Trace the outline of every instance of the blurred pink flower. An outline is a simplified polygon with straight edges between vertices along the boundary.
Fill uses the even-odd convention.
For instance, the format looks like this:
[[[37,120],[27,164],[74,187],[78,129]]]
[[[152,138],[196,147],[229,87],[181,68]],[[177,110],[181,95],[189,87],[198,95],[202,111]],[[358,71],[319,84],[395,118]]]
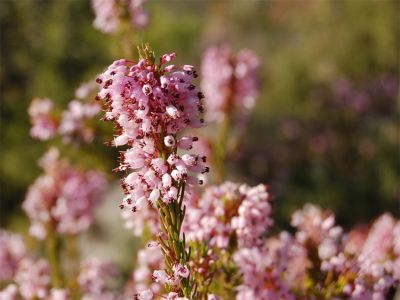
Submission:
[[[97,205],[101,202],[103,193],[106,187],[106,180],[104,175],[96,171],[83,172],[71,167],[67,161],[60,159],[58,150],[52,147],[39,162],[44,171],[44,175],[40,176],[30,187],[25,200],[22,205],[23,209],[27,214],[31,221],[30,234],[40,239],[44,239],[47,234],[47,226],[54,226],[58,233],[63,234],[76,234],[85,230],[90,226],[93,220],[94,210]]]
[[[0,281],[5,281],[12,280],[17,271],[19,263],[26,254],[26,250],[24,242],[21,235],[14,234],[0,228]]]
[[[91,143],[94,137],[94,129],[91,127],[86,125],[85,123],[92,119],[101,111],[101,106],[97,103],[83,103],[77,100],[72,100],[69,104],[67,110],[63,111],[61,118],[59,127],[58,132],[63,138],[64,142],[71,142],[74,136],[74,135],[78,135],[86,143]]]
[[[94,12],[96,17],[94,21],[94,27],[99,30],[105,33],[113,34],[117,33],[123,17],[126,10],[130,18],[131,24],[138,28],[142,28],[146,26],[149,21],[149,17],[148,12],[144,9],[144,5],[147,0],[91,0],[92,6]]]
[[[50,267],[48,263],[45,259],[40,259],[35,261],[30,258],[24,258],[20,263],[18,271],[15,277],[15,281],[19,286],[19,292],[23,298],[28,299],[38,298],[39,299],[44,299],[48,295],[48,291],[50,283]]]
[[[10,284],[0,291],[0,300],[16,300],[20,299],[18,295],[18,288],[16,284]]]
[[[226,45],[219,47],[211,47],[206,50],[203,56],[201,71],[202,71],[202,81],[201,85],[205,95],[206,113],[207,121],[220,122],[224,119],[226,114],[232,114],[237,122],[243,122],[254,107],[259,93],[259,79],[258,75],[259,61],[255,53],[250,50],[245,49],[236,54]]]
[[[32,126],[30,133],[31,136],[40,140],[47,140],[55,136],[58,129],[58,125],[57,121],[53,115],[54,104],[51,100],[46,98],[42,99],[38,98],[34,98],[31,103],[28,110]]]
[[[94,257],[90,257],[81,263],[81,268],[80,273],[78,278],[78,282],[82,292],[87,297],[93,297],[96,299],[102,295],[106,295],[109,290],[109,285],[117,275],[118,273],[116,265],[111,262],[107,261],[103,261],[98,258]]]
[[[158,283],[153,281],[154,270],[161,270],[165,268],[162,251],[157,244],[150,243],[145,247],[138,251],[137,260],[137,266],[133,274],[133,279],[135,288],[135,292],[139,292],[148,289],[152,291],[152,293],[156,293],[160,292],[162,286]]]

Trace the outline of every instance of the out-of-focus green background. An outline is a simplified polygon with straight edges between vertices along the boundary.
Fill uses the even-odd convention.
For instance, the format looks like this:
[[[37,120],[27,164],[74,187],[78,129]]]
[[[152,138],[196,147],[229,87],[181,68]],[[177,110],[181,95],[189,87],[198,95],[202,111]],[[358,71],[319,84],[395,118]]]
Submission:
[[[223,43],[231,44],[234,49],[251,48],[258,54],[262,63],[262,92],[236,161],[230,164],[228,177],[253,184],[260,182],[271,183],[274,195],[275,215],[279,224],[286,225],[291,212],[306,202],[317,203],[336,212],[340,223],[346,226],[368,221],[386,210],[398,215],[400,202],[399,121],[399,88],[400,4],[398,0],[277,1],[237,0],[214,1],[196,0],[149,0],[150,24],[144,31],[132,33],[132,41],[149,41],[158,54],[175,51],[178,55],[177,63],[189,63],[199,67],[202,53],[208,46]],[[35,162],[50,144],[30,139],[27,107],[33,97],[50,97],[63,109],[81,82],[91,79],[118,56],[119,37],[105,35],[92,27],[94,16],[88,0],[1,0],[0,5],[1,31],[1,225],[7,225],[21,214],[20,205],[28,186],[40,172]],[[85,153],[74,150],[67,150],[75,163],[93,165],[109,171],[115,164],[116,153],[99,143],[88,147]]]

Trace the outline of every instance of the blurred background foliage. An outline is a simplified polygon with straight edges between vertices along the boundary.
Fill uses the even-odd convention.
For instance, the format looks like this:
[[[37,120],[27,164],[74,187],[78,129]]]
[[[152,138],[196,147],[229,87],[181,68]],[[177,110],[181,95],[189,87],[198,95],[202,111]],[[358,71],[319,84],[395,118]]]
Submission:
[[[177,63],[191,63],[199,68],[202,52],[210,45],[229,43],[235,49],[250,48],[256,51],[262,63],[262,93],[246,134],[241,141],[241,150],[231,161],[227,178],[254,184],[260,182],[270,183],[274,198],[275,215],[279,225],[286,226],[292,212],[306,202],[312,202],[333,210],[342,224],[346,226],[368,221],[386,210],[398,215],[400,199],[399,120],[399,92],[400,2],[396,0],[340,0],[336,1],[296,0],[277,1],[237,0],[214,1],[196,0],[149,0],[149,9],[151,16],[149,27],[141,32],[132,32],[129,43],[133,45],[143,41],[150,42],[158,54],[175,51],[178,55]],[[122,49],[120,36],[109,36],[95,30],[92,25],[94,16],[88,0],[1,0],[0,4],[1,32],[1,226],[6,225],[22,214],[19,207],[28,186],[41,172],[35,163],[50,144],[33,141],[29,135],[28,105],[33,97],[50,97],[63,109],[74,96],[74,91],[83,82],[93,78],[115,59],[128,54]],[[73,147],[63,147],[63,151],[77,164],[109,170],[115,166],[116,151],[112,151],[101,143],[111,136],[111,125],[107,124],[109,131],[99,142],[80,151]]]

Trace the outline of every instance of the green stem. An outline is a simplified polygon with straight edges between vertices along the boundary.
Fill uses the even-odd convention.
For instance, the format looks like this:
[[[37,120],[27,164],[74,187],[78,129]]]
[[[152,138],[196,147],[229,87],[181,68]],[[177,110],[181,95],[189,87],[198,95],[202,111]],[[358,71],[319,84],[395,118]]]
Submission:
[[[53,226],[49,226],[48,234],[46,240],[46,252],[48,260],[50,265],[51,271],[51,283],[52,287],[57,288],[62,287],[63,283],[61,272],[60,261],[60,252],[59,254],[60,246],[60,241],[55,232]]]
[[[220,183],[224,181],[225,177],[225,167],[227,155],[228,143],[228,139],[230,128],[231,122],[229,114],[225,114],[224,119],[221,125],[219,134],[216,143],[215,151],[214,156],[214,165],[216,168],[215,177],[216,175],[216,181]]]
[[[76,300],[81,299],[81,296],[78,283],[79,267],[80,256],[79,249],[79,240],[77,235],[66,235],[66,248],[68,263],[68,286],[71,293],[71,298]]]
[[[158,200],[158,205],[160,213],[160,220],[162,225],[162,229],[166,235],[166,239],[159,238],[159,242],[163,253],[169,275],[173,273],[172,267],[176,264],[184,265],[190,270],[189,264],[190,256],[190,250],[186,251],[186,243],[184,233],[181,239],[181,227],[185,214],[185,208],[182,203],[185,189],[185,185],[183,182],[180,186],[178,199],[176,199],[172,202],[168,204],[164,204],[161,200]],[[182,296],[192,299],[197,299],[195,283],[193,277],[192,279],[190,273],[188,278],[182,278],[179,285],[179,290],[177,292]],[[172,287],[167,287],[171,290],[172,290]]]

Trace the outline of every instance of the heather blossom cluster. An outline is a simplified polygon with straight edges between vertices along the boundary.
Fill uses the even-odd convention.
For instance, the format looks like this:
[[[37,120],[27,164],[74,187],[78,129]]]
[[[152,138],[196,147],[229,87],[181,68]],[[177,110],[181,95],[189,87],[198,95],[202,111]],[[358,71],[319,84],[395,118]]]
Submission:
[[[177,153],[178,149],[190,150],[198,138],[180,135],[185,128],[197,128],[202,126],[203,121],[200,116],[202,109],[202,95],[191,81],[197,76],[193,67],[188,65],[180,67],[170,64],[163,69],[162,65],[173,60],[176,54],[165,54],[161,59],[160,64],[156,65],[148,59],[143,58],[136,63],[126,60],[117,60],[96,80],[102,85],[98,97],[105,100],[107,105],[106,120],[114,120],[119,134],[115,137],[113,142],[115,146],[128,145],[128,149],[121,153],[121,161],[118,170],[131,172],[123,179],[123,187],[127,195],[120,206],[135,211],[140,209],[148,200],[155,208],[159,199],[168,204],[179,197],[183,197],[182,190],[183,183],[187,183],[186,192],[190,186],[203,182],[195,174],[208,173],[208,168],[204,166],[205,157],[187,153],[181,155]]]
[[[269,299],[292,300],[296,299],[292,289],[292,285],[287,272],[291,261],[298,255],[302,254],[300,249],[295,246],[289,234],[283,231],[278,238],[274,238],[267,241],[261,246],[247,247],[239,248],[234,255],[234,260],[238,267],[242,275],[242,282],[237,286],[236,300],[257,299]],[[295,271],[293,268],[291,271]]]
[[[292,223],[297,228],[296,239],[307,254],[308,265],[306,277],[314,284],[303,290],[304,293],[319,296],[326,295],[330,297],[365,300],[372,299],[385,299],[393,286],[398,286],[400,282],[398,271],[399,259],[398,245],[400,236],[398,235],[400,222],[388,214],[384,214],[375,221],[370,230],[366,234],[358,233],[356,229],[348,234],[344,233],[341,227],[335,225],[334,216],[330,213],[323,211],[319,208],[310,204],[293,214]],[[304,289],[304,284],[297,288]],[[305,261],[302,265],[307,265]]]
[[[26,212],[31,221],[30,234],[39,239],[43,239],[48,235],[49,228],[54,228],[59,234],[77,234],[85,230],[91,225],[94,214],[94,208],[102,201],[102,195],[106,186],[106,180],[104,174],[96,171],[83,172],[72,167],[69,164],[65,159],[61,159],[59,152],[56,148],[52,148],[44,155],[38,164],[44,169],[44,174],[38,178],[29,188],[26,198],[22,205],[23,210]]]
[[[237,150],[240,146],[240,142],[244,132],[247,121],[256,103],[260,91],[259,76],[259,72],[260,63],[256,54],[251,49],[244,49],[235,54],[228,45],[210,47],[204,52],[201,65],[201,86],[205,96],[205,116],[206,120],[214,125],[215,129],[205,140],[210,140],[212,145],[211,150],[212,155],[210,158],[215,168],[215,178],[220,183],[224,181],[224,166],[226,162],[237,155]]]
[[[90,257],[83,261],[81,264],[80,272],[78,278],[78,282],[81,290],[84,295],[85,300],[94,299],[111,299],[117,299],[117,294],[112,291],[112,286],[113,280],[118,274],[118,270],[115,264],[109,261],[100,260],[99,258],[95,257]]]
[[[148,291],[154,294],[160,293],[162,289],[162,285],[154,280],[153,274],[157,275],[157,270],[161,270],[165,269],[165,266],[161,249],[154,243],[149,243],[143,248],[139,250],[137,254],[137,258],[138,266],[134,271],[132,275],[135,293],[139,293],[143,291]]]
[[[81,85],[75,92],[75,99],[69,102],[67,109],[60,113],[56,111],[54,103],[51,99],[45,98],[36,98],[32,100],[28,111],[31,121],[32,126],[30,133],[33,138],[43,141],[46,141],[59,135],[65,143],[78,142],[82,141],[86,143],[91,143],[95,135],[95,129],[92,123],[95,116],[99,114],[101,110],[101,106],[96,101],[84,101],[90,97],[93,92],[95,85],[94,81],[89,81]]]
[[[227,117],[233,117],[239,122],[243,121],[248,115],[254,107],[259,93],[259,82],[258,71],[260,63],[254,52],[248,49],[242,50],[235,55],[228,45],[224,45],[219,47],[211,47],[206,50],[203,56],[201,69],[202,79],[202,86],[205,96],[205,103],[207,108],[206,117],[208,121],[217,122],[221,122]]]
[[[47,98],[36,98],[32,100],[28,112],[31,119],[32,127],[30,130],[30,135],[34,138],[41,140],[47,140],[51,138],[56,135],[58,126],[58,121],[53,114],[54,105],[53,101]]]
[[[184,226],[184,231],[188,240],[199,241],[206,241],[209,246],[224,249],[228,248],[230,242],[233,238],[237,239],[238,247],[249,247],[263,243],[262,236],[273,223],[270,217],[271,213],[270,196],[266,186],[262,184],[254,187],[251,187],[245,184],[238,184],[230,182],[226,182],[221,185],[209,187],[200,198],[193,197],[188,209]]]
[[[0,270],[1,268],[0,277],[0,281],[11,280],[15,276],[19,263],[26,254],[26,248],[22,238],[20,235],[14,234],[0,228]]]
[[[77,277],[77,286],[73,288],[59,287],[54,287],[52,280],[52,276],[54,271],[46,258],[36,258],[30,255],[26,250],[27,247],[24,242],[22,236],[1,229],[0,234],[1,251],[0,260],[1,271],[6,271],[0,279],[0,284],[7,283],[0,292],[0,300],[29,300],[33,299],[56,300],[71,300],[76,298],[71,295],[76,294],[76,288],[82,294],[80,299],[89,300],[115,300],[132,299],[128,296],[117,292],[113,283],[117,274],[117,268],[113,263],[101,260],[95,257],[90,257],[83,260]]]
[[[134,27],[141,28],[145,27],[149,21],[149,16],[147,11],[145,10],[144,5],[147,0],[91,0],[92,6],[94,12],[96,17],[93,23],[95,28],[105,33],[114,34],[118,31],[121,25],[123,18],[127,15],[131,23]]]
[[[167,269],[154,271],[153,276],[155,281],[167,286],[175,292],[180,291],[181,295],[193,295],[193,282],[189,277],[188,261],[191,253],[186,251],[185,238],[180,237],[181,228],[186,209],[183,200],[191,194],[192,187],[204,182],[198,175],[209,172],[209,168],[205,166],[206,157],[186,152],[193,148],[193,144],[198,138],[181,134],[185,129],[201,127],[204,122],[200,115],[203,111],[202,94],[192,82],[198,76],[193,66],[187,65],[180,67],[172,64],[164,65],[173,61],[175,54],[164,54],[156,65],[154,54],[147,45],[139,50],[140,58],[138,62],[123,59],[115,61],[96,80],[102,87],[97,97],[104,100],[106,108],[105,119],[114,121],[117,128],[117,135],[112,142],[116,146],[125,146],[129,148],[122,152],[119,166],[116,170],[130,172],[121,182],[126,195],[119,207],[135,212],[139,211],[147,204],[159,210],[161,228],[164,234],[157,237],[166,260]],[[179,154],[178,149],[187,151]]]

